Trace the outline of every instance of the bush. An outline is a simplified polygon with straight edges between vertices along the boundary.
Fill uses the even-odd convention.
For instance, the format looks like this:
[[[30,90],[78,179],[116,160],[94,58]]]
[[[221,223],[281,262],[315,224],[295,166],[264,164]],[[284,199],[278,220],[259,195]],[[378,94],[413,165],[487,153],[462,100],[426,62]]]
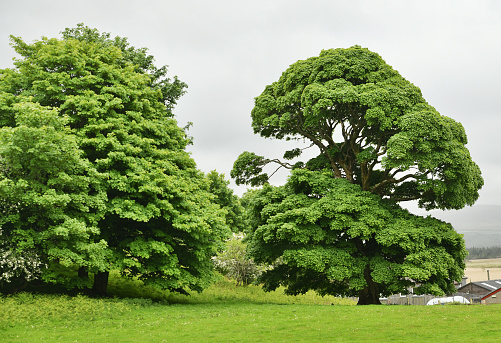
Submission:
[[[7,244],[7,240],[2,235],[2,231],[0,228],[0,293],[14,293],[23,289],[29,282],[38,278],[44,265],[40,260],[36,252],[31,250],[15,251],[12,247]]]
[[[243,233],[234,233],[232,237],[227,240],[225,244],[225,249],[212,258],[214,264],[217,271],[230,278],[236,280],[237,285],[247,285],[253,282],[265,269],[265,267],[255,264],[252,258],[248,258],[246,250],[246,245],[243,241],[245,234]]]

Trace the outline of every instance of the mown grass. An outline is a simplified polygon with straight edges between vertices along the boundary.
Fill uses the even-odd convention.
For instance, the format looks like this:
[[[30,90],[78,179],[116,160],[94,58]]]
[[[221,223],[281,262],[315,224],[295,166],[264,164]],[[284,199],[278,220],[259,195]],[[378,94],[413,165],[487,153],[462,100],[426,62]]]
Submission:
[[[264,294],[258,286],[236,287],[233,283],[223,280],[201,294],[195,294],[189,297],[161,292],[142,286],[140,282],[131,282],[113,278],[109,292],[116,295],[126,295],[130,298],[116,298],[96,299],[81,295],[74,297],[62,295],[39,295],[26,293],[0,298],[0,342],[7,342],[346,342],[439,342],[443,341],[470,342],[498,342],[501,336],[501,331],[496,320],[501,313],[501,307],[496,305],[446,306],[349,306],[353,301],[331,297],[322,298],[311,293],[298,297],[284,296],[281,291]]]

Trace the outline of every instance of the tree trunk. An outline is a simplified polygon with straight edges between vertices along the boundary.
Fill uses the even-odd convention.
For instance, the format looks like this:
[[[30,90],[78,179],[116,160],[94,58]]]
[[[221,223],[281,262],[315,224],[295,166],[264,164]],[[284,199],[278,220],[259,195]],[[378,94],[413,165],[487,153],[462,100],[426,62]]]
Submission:
[[[82,279],[88,279],[88,272],[85,268],[85,266],[84,268],[83,266],[78,269],[78,277]]]
[[[94,282],[92,290],[95,295],[104,296],[106,296],[108,281],[109,275],[109,271],[104,271],[106,272],[98,272],[94,274]]]
[[[373,281],[372,279],[370,266],[368,264],[364,272],[364,277],[366,281],[367,285],[365,288],[359,291],[359,299],[357,305],[381,304],[379,298],[380,294],[379,293],[378,284]]]

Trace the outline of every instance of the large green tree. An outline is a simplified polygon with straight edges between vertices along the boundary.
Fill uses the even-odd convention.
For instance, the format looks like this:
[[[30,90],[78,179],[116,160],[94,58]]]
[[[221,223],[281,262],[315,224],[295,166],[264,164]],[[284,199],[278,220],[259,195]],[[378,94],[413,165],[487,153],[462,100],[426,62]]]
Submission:
[[[3,266],[14,268],[16,264],[16,259],[24,260],[29,255],[33,261],[46,266],[41,275],[46,282],[56,280],[69,286],[85,286],[85,281],[77,278],[63,278],[60,268],[50,261],[58,261],[57,265],[69,267],[76,265],[94,269],[105,268],[107,243],[97,237],[98,230],[96,226],[105,207],[106,195],[100,188],[100,181],[102,177],[83,156],[83,152],[78,147],[76,139],[67,125],[68,117],[58,115],[57,110],[45,108],[26,99],[22,100],[11,107],[17,125],[13,127],[5,126],[0,129],[0,226],[2,230],[2,245],[9,246],[11,263]],[[25,280],[34,279],[29,277],[15,279],[5,284],[1,290],[16,291],[26,285]],[[3,270],[7,275],[16,272],[11,270]]]
[[[15,60],[13,68],[0,71],[0,94],[1,98],[0,119],[2,126],[17,128],[20,124],[15,115],[15,104],[28,97],[32,103],[57,112],[58,116],[67,118],[67,126],[73,135],[81,156],[99,176],[99,184],[88,192],[90,196],[102,192],[106,198],[103,208],[93,210],[98,217],[93,227],[97,228],[92,238],[96,242],[105,242],[107,247],[101,254],[106,263],[96,266],[86,263],[76,264],[83,279],[89,271],[94,274],[94,289],[96,293],[105,294],[109,270],[116,269],[128,276],[135,277],[155,286],[183,292],[186,287],[199,291],[209,284],[212,274],[211,256],[215,254],[221,241],[229,232],[223,212],[213,201],[207,181],[185,149],[190,140],[183,129],[179,128],[172,112],[175,102],[184,92],[186,85],[175,78],[171,80],[166,77],[167,67],[156,68],[146,49],[131,48],[125,38],[112,38],[80,24],[77,28],[64,30],[62,39],[42,39],[29,44],[16,37],[11,37],[13,48],[22,57]],[[22,218],[18,224],[21,231],[28,228]]]
[[[215,170],[214,170],[205,175],[209,183],[209,190],[215,196],[213,201],[217,204],[226,212],[225,216],[227,225],[230,227],[231,231],[235,233],[242,232],[246,229],[245,224],[245,210],[241,204],[239,198],[234,194],[232,189],[229,186],[229,181],[225,179],[225,174],[220,174]]]
[[[422,285],[420,290],[435,293],[451,291],[453,282],[461,277],[465,249],[463,239],[448,226],[435,220],[413,216],[398,208],[397,203],[414,200],[424,209],[459,209],[476,201],[483,182],[479,168],[472,160],[468,151],[466,134],[461,124],[440,114],[424,100],[419,89],[393,69],[377,54],[358,46],[346,49],[324,50],[319,56],[296,62],[283,73],[279,80],[267,86],[261,95],[256,98],[252,118],[253,131],[267,138],[307,141],[319,150],[319,155],[307,161],[294,163],[245,152],[237,159],[231,174],[238,184],[247,183],[253,185],[265,184],[269,177],[262,169],[269,163],[292,169],[293,174],[285,187],[271,192],[268,186],[262,191],[254,215],[261,220],[255,222],[250,242],[256,261],[269,263],[281,256],[285,264],[263,275],[267,288],[274,288],[281,284],[288,285],[291,293],[314,288],[324,293],[358,295],[360,304],[379,303],[379,295],[406,291],[405,287]],[[303,150],[298,147],[284,153],[283,160],[292,160],[301,156]],[[323,215],[305,215],[326,202],[337,209],[325,208]],[[423,263],[427,257],[434,268],[416,262],[414,253],[417,248],[422,250],[420,258]],[[315,255],[316,266],[298,261],[308,254]],[[405,243],[392,241],[393,237],[405,237]],[[298,174],[301,169],[310,170],[305,174]],[[343,262],[350,271],[343,272]],[[422,273],[416,272],[422,265]]]

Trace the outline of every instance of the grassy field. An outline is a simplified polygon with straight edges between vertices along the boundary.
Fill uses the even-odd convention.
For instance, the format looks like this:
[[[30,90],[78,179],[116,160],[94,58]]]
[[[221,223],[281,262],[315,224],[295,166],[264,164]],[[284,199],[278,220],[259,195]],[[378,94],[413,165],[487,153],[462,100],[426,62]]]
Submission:
[[[354,301],[330,297],[323,298],[311,293],[297,297],[284,296],[281,291],[265,293],[257,286],[237,287],[232,283],[223,280],[202,293],[187,297],[160,292],[143,287],[139,283],[119,281],[116,277],[110,286],[110,293],[121,296],[125,293],[132,297],[143,295],[149,298],[122,298],[94,299],[81,295],[74,297],[58,295],[35,295],[26,293],[0,298],[0,342],[339,342],[440,342],[445,341],[466,342],[498,342],[501,336],[501,329],[494,320],[501,315],[501,306],[493,305],[401,306],[352,306]]]

